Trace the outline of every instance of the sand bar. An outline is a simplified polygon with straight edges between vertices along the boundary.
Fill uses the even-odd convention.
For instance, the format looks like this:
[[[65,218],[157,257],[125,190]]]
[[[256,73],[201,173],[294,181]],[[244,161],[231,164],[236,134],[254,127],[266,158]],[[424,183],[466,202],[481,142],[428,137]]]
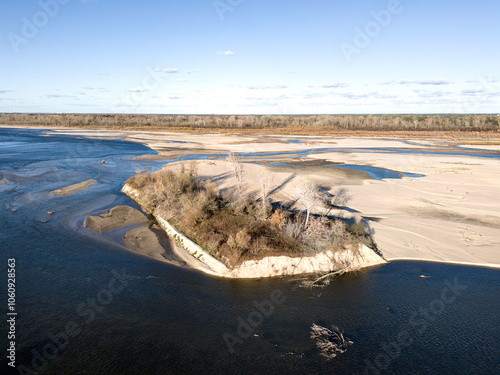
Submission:
[[[96,180],[90,179],[85,181],[72,185],[59,189],[52,191],[51,194],[53,196],[66,196],[70,195],[86,190],[90,187],[96,183]]]
[[[128,226],[141,223],[147,223],[148,221],[147,217],[139,211],[129,206],[118,206],[99,215],[87,217],[84,222],[84,227],[96,233],[110,232],[111,231]]]

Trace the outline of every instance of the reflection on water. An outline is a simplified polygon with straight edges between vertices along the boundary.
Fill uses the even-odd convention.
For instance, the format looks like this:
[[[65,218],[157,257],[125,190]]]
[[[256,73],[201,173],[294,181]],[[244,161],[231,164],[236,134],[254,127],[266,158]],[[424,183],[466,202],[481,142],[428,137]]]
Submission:
[[[115,242],[87,235],[79,225],[85,216],[122,204],[138,206],[119,191],[123,183],[136,169],[159,169],[163,163],[132,160],[133,156],[154,152],[139,144],[121,141],[76,139],[68,136],[40,137],[38,131],[0,130],[0,175],[17,185],[14,190],[0,192],[2,275],[6,274],[7,258],[17,258],[17,363],[27,366],[34,364],[44,370],[43,374],[289,374],[375,373],[400,374],[445,373],[452,374],[499,373],[499,350],[500,322],[498,318],[500,282],[498,270],[418,262],[397,262],[340,277],[324,288],[300,288],[301,279],[245,280],[224,280],[210,277],[193,270],[176,267],[134,254]],[[313,322],[324,327],[339,326],[354,344],[330,362],[322,357],[309,333]],[[91,178],[98,182],[86,191],[67,197],[51,197],[49,191]],[[274,304],[272,312],[258,319],[256,306],[270,300],[277,290],[286,299],[280,304]],[[46,346],[68,334],[68,342],[45,358]],[[238,338],[232,354],[224,341],[225,332]],[[253,318],[260,324],[245,330],[239,326]],[[8,373],[5,356],[0,359],[1,373]],[[443,290],[451,284],[456,290],[444,294],[447,299],[443,303]],[[397,342],[406,334],[405,346]],[[1,146],[9,141],[8,152]]]

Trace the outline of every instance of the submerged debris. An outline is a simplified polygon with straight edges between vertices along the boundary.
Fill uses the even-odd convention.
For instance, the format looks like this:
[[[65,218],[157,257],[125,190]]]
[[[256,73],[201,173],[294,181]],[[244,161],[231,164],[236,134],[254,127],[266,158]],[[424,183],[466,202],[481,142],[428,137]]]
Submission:
[[[346,352],[348,346],[354,343],[344,336],[338,327],[332,326],[332,330],[314,323],[311,327],[311,339],[316,340],[316,345],[320,351],[320,354],[325,357],[329,360],[335,358],[337,354],[341,354]]]
[[[342,268],[342,269],[332,272],[331,272],[313,280],[303,280],[299,286],[299,287],[304,288],[323,288],[326,286],[330,285],[331,280],[335,277],[338,276],[342,275],[349,271],[350,270],[346,268]]]

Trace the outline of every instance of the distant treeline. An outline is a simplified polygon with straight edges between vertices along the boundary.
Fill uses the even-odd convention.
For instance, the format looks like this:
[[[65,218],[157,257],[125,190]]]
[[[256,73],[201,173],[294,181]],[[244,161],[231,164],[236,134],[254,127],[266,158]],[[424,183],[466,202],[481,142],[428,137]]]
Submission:
[[[102,128],[139,128],[189,130],[215,129],[219,130],[284,129],[297,130],[314,128],[328,130],[400,131],[500,131],[500,115],[482,115],[478,114],[470,115],[449,114],[427,115],[279,115],[146,115],[124,114],[30,114],[22,113],[18,114],[2,113],[0,117],[0,124],[13,125],[27,125]]]

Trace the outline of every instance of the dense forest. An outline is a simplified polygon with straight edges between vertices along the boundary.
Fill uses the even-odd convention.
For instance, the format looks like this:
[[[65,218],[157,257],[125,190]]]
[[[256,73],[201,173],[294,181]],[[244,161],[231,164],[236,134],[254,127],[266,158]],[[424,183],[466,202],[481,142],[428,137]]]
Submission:
[[[273,130],[289,130],[294,133],[309,129],[324,130],[339,130],[386,131],[455,131],[500,132],[500,116],[475,114],[470,115],[448,114],[418,115],[414,114],[402,115],[256,115],[146,115],[124,114],[52,114],[2,113],[0,117],[0,124],[9,125],[53,126],[99,128],[128,129],[197,130]]]

